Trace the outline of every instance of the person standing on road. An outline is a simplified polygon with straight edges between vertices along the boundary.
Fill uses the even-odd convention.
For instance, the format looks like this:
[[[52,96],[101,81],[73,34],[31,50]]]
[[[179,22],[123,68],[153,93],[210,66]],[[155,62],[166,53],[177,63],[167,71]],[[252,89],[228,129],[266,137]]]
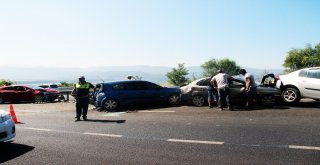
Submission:
[[[80,118],[82,114],[82,116],[84,121],[87,121],[87,114],[89,103],[89,90],[94,88],[94,86],[90,83],[85,81],[85,77],[83,76],[81,76],[77,79],[79,79],[79,82],[75,84],[75,86],[71,94],[71,95],[75,97],[76,101],[76,121],[80,121]]]
[[[245,69],[240,69],[240,74],[242,74],[244,76],[246,84],[245,87],[246,94],[247,100],[245,107],[247,109],[253,108],[252,107],[252,106],[255,100],[253,99],[255,99],[254,96],[255,98],[256,88],[257,88],[254,80],[254,76],[252,74],[248,73],[247,72]]]
[[[218,70],[218,74],[213,77],[210,82],[215,88],[217,88],[219,98],[218,100],[219,104],[218,105],[220,110],[223,110],[224,106],[225,108],[225,103],[227,104],[228,108],[228,110],[232,111],[233,109],[231,102],[230,95],[229,83],[229,79],[233,79],[232,77],[225,73],[221,70]]]
[[[209,81],[208,90],[208,102],[209,108],[213,108],[214,103],[217,102],[217,98],[215,96],[215,89],[211,82],[211,80],[213,77],[212,75]]]

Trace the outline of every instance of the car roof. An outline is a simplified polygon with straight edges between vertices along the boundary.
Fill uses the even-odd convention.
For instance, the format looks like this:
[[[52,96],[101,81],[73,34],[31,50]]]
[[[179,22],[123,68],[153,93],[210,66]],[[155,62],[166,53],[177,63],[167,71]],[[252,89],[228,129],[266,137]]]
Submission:
[[[105,82],[102,84],[109,84],[109,85],[121,83],[134,82],[148,82],[150,81],[140,80],[122,80],[120,81],[115,81]]]
[[[306,68],[304,69],[312,70],[316,70],[320,69],[320,67],[309,67],[311,68]],[[302,68],[302,70],[303,70],[303,69]]]

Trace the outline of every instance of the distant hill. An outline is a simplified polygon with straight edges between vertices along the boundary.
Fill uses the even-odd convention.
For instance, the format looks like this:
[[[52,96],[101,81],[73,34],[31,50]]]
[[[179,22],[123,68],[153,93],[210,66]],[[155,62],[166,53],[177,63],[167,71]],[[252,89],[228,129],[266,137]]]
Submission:
[[[35,84],[58,83],[63,81],[70,82],[76,82],[79,75],[85,75],[87,80],[94,83],[105,81],[124,80],[128,75],[139,76],[144,80],[151,81],[157,83],[163,83],[167,81],[166,73],[171,71],[173,69],[169,67],[151,66],[108,66],[106,67],[101,67],[79,68],[61,68],[39,67],[0,67],[0,79],[7,79],[13,81],[23,84],[28,84],[30,83]],[[202,68],[199,66],[186,67],[189,72],[189,78],[193,74],[198,78],[202,77]],[[261,75],[264,71],[263,69],[245,68],[249,72],[257,76]],[[284,72],[280,69],[270,69],[269,72],[277,74]]]

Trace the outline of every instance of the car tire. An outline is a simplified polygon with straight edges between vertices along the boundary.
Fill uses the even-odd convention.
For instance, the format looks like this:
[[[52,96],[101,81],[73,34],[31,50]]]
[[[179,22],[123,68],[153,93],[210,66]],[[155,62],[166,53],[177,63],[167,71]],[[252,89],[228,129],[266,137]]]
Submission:
[[[192,97],[192,101],[193,105],[197,106],[198,107],[204,106],[205,102],[205,98],[204,97],[199,95],[196,95]]]
[[[4,104],[2,103],[4,102],[2,97],[0,95],[0,104]]]
[[[178,94],[175,94],[171,95],[168,99],[168,103],[171,105],[179,105],[180,103],[180,99],[181,99],[179,95]]]
[[[104,109],[108,111],[113,111],[119,108],[119,102],[117,100],[113,99],[108,99],[104,102],[103,106],[103,110]]]
[[[39,95],[35,95],[34,100],[35,103],[42,103],[44,100],[43,96]]]
[[[293,87],[289,87],[285,89],[284,90],[282,93],[282,99],[287,103],[294,103],[298,102],[301,98],[299,90]]]
[[[274,96],[268,95],[263,95],[262,97],[261,95],[260,101],[261,105],[265,107],[270,107],[274,106],[276,102],[276,98]]]

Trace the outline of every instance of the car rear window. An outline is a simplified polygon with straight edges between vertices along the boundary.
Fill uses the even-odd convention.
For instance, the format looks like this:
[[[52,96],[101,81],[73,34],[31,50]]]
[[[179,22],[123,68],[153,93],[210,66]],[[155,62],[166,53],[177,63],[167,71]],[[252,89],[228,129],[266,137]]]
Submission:
[[[58,88],[58,85],[54,84],[50,85],[50,88]]]

